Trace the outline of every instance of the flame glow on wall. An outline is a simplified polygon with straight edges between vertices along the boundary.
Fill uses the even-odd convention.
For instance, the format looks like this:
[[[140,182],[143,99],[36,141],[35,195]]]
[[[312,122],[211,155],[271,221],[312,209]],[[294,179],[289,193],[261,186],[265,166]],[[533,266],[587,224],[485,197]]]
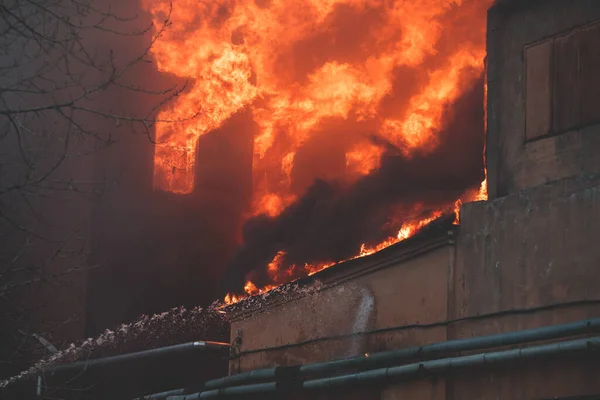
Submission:
[[[330,134],[345,154],[345,168],[315,172],[311,177],[351,183],[379,168],[386,146],[394,146],[408,159],[416,152],[425,153],[436,148],[445,110],[482,74],[485,54],[485,17],[492,0],[244,0],[178,0],[171,5],[169,0],[141,0],[159,26],[170,13],[172,24],[154,46],[152,53],[160,70],[190,80],[189,87],[175,102],[160,112],[159,119],[179,122],[158,124],[156,128],[156,147],[154,159],[154,184],[157,189],[183,194],[193,192],[195,164],[196,147],[199,137],[217,128],[238,111],[250,110],[260,132],[254,139],[253,198],[248,217],[264,214],[274,218],[304,194],[307,186],[296,183],[297,155],[315,135],[328,135],[327,125],[337,120],[354,122],[359,128],[341,135],[334,128]],[[460,205],[461,201],[487,198],[485,180],[482,185],[446,207],[403,225],[398,234],[375,246],[362,246],[356,257],[368,255],[408,237],[437,216]],[[290,280],[281,262],[286,251],[280,250],[267,267],[273,284],[260,288],[248,281],[244,290],[249,294],[257,294]],[[336,263],[326,262],[301,266],[306,274],[311,274]],[[404,82],[401,71],[411,71]],[[228,301],[239,299],[229,295]]]

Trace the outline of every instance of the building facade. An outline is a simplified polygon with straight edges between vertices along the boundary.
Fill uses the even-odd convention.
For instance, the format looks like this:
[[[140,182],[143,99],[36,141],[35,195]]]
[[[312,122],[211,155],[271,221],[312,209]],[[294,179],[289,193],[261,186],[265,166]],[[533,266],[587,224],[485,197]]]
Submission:
[[[230,337],[235,349],[230,365],[231,375],[267,368],[305,365],[423,345],[552,326],[600,317],[600,272],[598,268],[600,227],[600,97],[600,3],[588,0],[500,1],[488,12],[488,101],[487,160],[490,200],[463,205],[460,228],[442,221],[425,232],[374,255],[335,266],[300,283],[304,289],[272,294],[260,301],[249,301],[235,307]],[[409,378],[371,380],[354,375],[353,386],[331,384],[330,389],[307,393],[298,391],[297,398],[424,399],[506,399],[599,398],[600,389],[595,348],[590,341],[585,351],[528,359],[515,358],[504,362],[486,362],[471,368],[464,366],[439,370],[430,370],[422,363],[422,371]],[[558,343],[564,348],[574,338],[556,338],[549,340],[451,352],[443,359],[520,349],[525,355],[534,347]],[[401,365],[431,361],[431,357],[416,354]],[[328,375],[359,374],[360,370],[333,371]]]

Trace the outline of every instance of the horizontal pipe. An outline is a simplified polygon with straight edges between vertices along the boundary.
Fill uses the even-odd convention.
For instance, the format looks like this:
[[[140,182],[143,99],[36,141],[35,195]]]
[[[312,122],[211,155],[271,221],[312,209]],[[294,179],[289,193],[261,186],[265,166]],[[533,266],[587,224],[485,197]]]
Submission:
[[[179,395],[171,396],[167,397],[167,400],[190,400],[197,399],[198,393],[194,393],[196,394],[184,395]]]
[[[349,368],[369,369],[396,364],[402,360],[417,357],[437,356],[453,352],[487,349],[491,348],[530,342],[548,340],[577,335],[600,330],[600,318],[564,324],[471,338],[453,340],[395,350],[387,351],[332,361],[302,365],[293,367],[280,367],[256,370],[207,381],[205,385],[206,389],[215,389],[259,381],[277,380],[286,375],[293,374],[297,377],[303,377],[337,371]]]
[[[176,390],[171,390],[158,393],[156,393],[135,398],[134,400],[163,400],[170,396],[181,395],[185,393],[185,389],[174,389]]]
[[[466,368],[512,361],[531,359],[587,350],[600,350],[600,337],[587,338],[509,350],[476,354],[472,355],[432,360],[398,366],[369,370],[357,373],[319,379],[307,380],[298,385],[298,389],[309,390],[318,390],[344,387],[357,384],[371,383],[390,378],[407,378],[416,377],[423,373],[432,374],[446,372],[453,369]],[[171,396],[166,400],[186,400],[210,398],[252,394],[261,394],[275,392],[282,387],[276,382],[269,382],[210,390],[183,397],[177,396]]]
[[[67,372],[86,370],[93,368],[104,367],[108,367],[117,364],[156,358],[178,354],[187,354],[191,352],[204,352],[208,351],[228,353],[230,346],[228,343],[205,341],[197,341],[187,343],[169,346],[138,352],[96,359],[92,359],[68,364],[53,366],[44,371],[51,375]]]
[[[396,378],[414,376],[418,375],[422,372],[433,374],[443,372],[457,368],[463,368],[500,363],[509,361],[530,359],[585,350],[597,350],[600,346],[600,337],[594,337],[569,341],[508,350],[427,361],[405,365],[366,371],[349,375],[311,380],[303,383],[303,388],[309,390],[330,388],[344,386],[351,384],[367,382],[388,378]]]
[[[193,393],[195,394],[181,395],[170,396],[165,400],[194,400],[198,399],[199,393]]]
[[[274,392],[278,390],[278,384],[275,382],[268,382],[266,383],[259,383],[250,385],[238,386],[222,389],[211,390],[203,392],[185,395],[176,395],[167,397],[167,400],[195,400],[206,397],[207,392],[209,397],[218,397],[223,392],[223,394],[228,396],[245,395],[253,395]],[[219,394],[216,396],[211,395],[215,392]]]

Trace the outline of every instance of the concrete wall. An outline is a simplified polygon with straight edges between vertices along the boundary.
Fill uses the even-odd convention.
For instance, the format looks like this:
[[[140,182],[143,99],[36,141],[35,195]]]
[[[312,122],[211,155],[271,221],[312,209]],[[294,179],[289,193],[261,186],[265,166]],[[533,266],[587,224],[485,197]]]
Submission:
[[[598,268],[600,227],[600,177],[583,177],[561,181],[530,189],[488,202],[467,204],[462,208],[460,232],[458,236],[455,275],[454,318],[490,315],[489,318],[453,324],[447,335],[452,339],[512,331],[568,322],[600,316],[600,272]],[[600,393],[600,384],[597,379],[597,372],[590,362],[578,360],[520,364],[457,377],[450,392],[456,398],[525,399]]]
[[[600,68],[600,61],[596,55],[600,37],[592,32],[583,41],[574,30],[600,19],[600,3],[592,0],[563,1],[559,0],[539,1],[506,1],[490,11],[488,18],[488,119],[487,154],[490,198],[500,197],[519,190],[583,173],[600,173],[600,159],[596,156],[600,146],[600,127],[593,118],[594,113],[600,114],[600,105],[595,94],[600,90],[596,71]],[[552,46],[533,46],[549,39],[553,42]]]
[[[448,232],[444,232],[435,238],[433,249],[430,240],[418,243],[407,242],[389,252],[383,260],[359,259],[340,267],[329,277],[323,277],[322,288],[306,289],[306,295],[296,296],[277,305],[264,304],[235,319],[231,325],[232,341],[241,333],[242,341],[239,351],[243,354],[230,362],[231,374],[271,366],[285,366],[316,362],[373,352],[447,340],[446,328],[442,326],[423,329],[393,329],[405,325],[434,323],[446,320],[448,316],[448,294],[454,260],[454,249]],[[357,398],[395,399],[411,393],[431,392],[432,388],[427,386],[402,385],[383,389],[380,393],[371,389]],[[444,383],[439,381],[434,392],[444,393]],[[371,335],[347,336],[352,333],[370,331]]]
[[[526,308],[552,304],[560,302],[599,298],[600,269],[596,267],[600,256],[598,241],[600,235],[600,190],[598,178],[582,178],[574,180],[567,180],[531,189],[489,202],[472,203],[463,207],[461,218],[461,228],[457,246],[456,277],[457,281],[456,302],[456,315],[460,317],[468,315],[485,314],[513,308]]]
[[[331,273],[331,277],[324,276],[323,288],[274,304],[262,303],[249,309],[232,323],[232,340],[241,332],[241,355],[229,363],[232,374],[265,367],[296,365],[427,343],[513,331],[600,317],[600,271],[597,267],[600,251],[597,240],[600,235],[600,175],[563,180],[529,189],[492,201],[467,204],[463,208],[455,248],[448,242],[444,246],[417,252],[410,239],[387,256],[387,268],[369,270],[378,263],[365,258]],[[563,357],[558,360],[519,362],[497,367],[480,368],[454,374],[444,378],[427,379],[376,386],[352,394],[361,398],[388,399],[537,399],[600,393],[600,383],[593,360],[574,357]],[[414,324],[430,324],[436,322],[442,326],[424,329],[391,329],[361,336],[347,337],[353,331],[370,331]],[[347,393],[335,392],[318,398],[349,398]],[[364,324],[356,324],[364,312]],[[401,258],[411,252],[413,258]]]

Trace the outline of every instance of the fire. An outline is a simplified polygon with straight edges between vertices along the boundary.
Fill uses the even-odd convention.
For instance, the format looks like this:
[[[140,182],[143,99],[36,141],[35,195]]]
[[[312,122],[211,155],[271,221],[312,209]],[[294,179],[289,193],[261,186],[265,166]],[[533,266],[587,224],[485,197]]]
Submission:
[[[484,180],[481,183],[479,190],[473,200],[474,201],[483,201],[488,200],[488,196],[487,175],[487,170],[486,172],[486,176]]]
[[[367,138],[366,132],[330,132],[324,127],[333,120],[366,124],[375,136],[400,150],[407,158],[418,152],[433,151],[438,144],[438,133],[442,130],[445,109],[464,93],[467,82],[479,76],[484,68],[486,11],[493,0],[433,0],[411,1],[357,0],[179,0],[171,5],[170,0],[142,0],[142,4],[159,26],[169,13],[172,24],[151,50],[159,70],[188,81],[187,90],[170,106],[160,111],[155,133],[157,144],[154,156],[154,185],[156,189],[183,194],[195,191],[196,152],[198,139],[221,125],[233,115],[248,109],[258,130],[254,139],[253,198],[247,218],[262,214],[274,218],[304,194],[305,186],[295,183],[303,147],[320,134],[345,152],[345,165],[339,170],[315,171],[316,177],[354,181],[378,169],[385,147]],[[445,210],[438,210],[431,215],[406,223],[396,235],[375,246],[364,246],[356,257],[366,256],[409,237]],[[394,92],[402,92],[403,104],[382,112],[382,104]],[[326,262],[302,267],[307,274],[312,274],[336,263]],[[411,85],[413,77],[400,82],[397,74],[400,69],[412,70],[418,85]],[[460,201],[487,198],[487,184],[484,180],[477,196],[464,196]],[[273,266],[273,283],[284,283],[285,272]],[[259,289],[249,280],[245,290],[248,295],[264,293],[268,288]],[[357,18],[347,32],[338,33],[344,18]],[[239,296],[228,295],[226,302],[238,302]],[[363,36],[344,39],[356,31]],[[469,29],[463,29],[464,21],[469,21]],[[448,207],[460,209],[459,202]]]
[[[292,196],[283,197],[275,193],[266,193],[255,201],[253,208],[258,215],[263,214],[273,217],[277,216],[284,210],[286,206],[290,204],[295,198]]]
[[[313,275],[321,271],[339,263],[368,256],[375,253],[412,236],[425,226],[437,218],[442,217],[443,211],[434,211],[431,216],[417,221],[414,221],[404,224],[396,236],[392,237],[377,245],[372,247],[368,247],[364,244],[362,245],[359,253],[351,258],[337,262],[313,264],[306,264],[304,268],[308,276]],[[281,265],[286,254],[284,251],[279,251],[268,265],[268,272],[274,283],[280,281]],[[276,285],[268,285],[260,289],[251,281],[247,281],[244,290],[247,295],[252,296],[265,293],[277,287]],[[227,294],[224,299],[224,304],[229,305],[240,301],[248,296],[241,295]],[[296,266],[290,266],[289,271],[293,270]]]
[[[342,262],[364,257],[371,255],[393,245],[409,238],[416,234],[424,227],[436,219],[442,216],[446,210],[436,210],[428,217],[403,224],[396,236],[389,238],[375,246],[369,247],[362,243],[359,254],[346,260],[342,260],[338,262],[322,263],[312,265],[307,263],[304,268],[309,276]],[[281,265],[286,253],[280,250],[268,265],[268,271],[270,276],[274,282],[280,282]],[[482,182],[478,191],[473,194],[465,193],[465,201],[478,201],[487,200],[487,178]],[[268,285],[260,289],[251,281],[247,281],[244,290],[248,296],[252,296],[266,293],[278,286],[276,285]],[[246,295],[227,294],[224,299],[224,305],[230,305],[236,303],[246,298]],[[455,215],[455,224],[458,224],[460,220],[460,208],[463,202],[460,198],[454,204],[452,211]],[[296,266],[290,266],[288,271],[294,270]]]
[[[223,301],[225,305],[230,305],[238,302],[247,297],[242,295],[227,294],[224,299]]]
[[[481,184],[479,191],[475,198],[476,201],[483,201],[488,199],[488,181],[486,153],[487,145],[487,140],[484,143],[483,157],[484,161],[484,179]],[[488,119],[488,88],[487,73],[485,73],[484,77],[484,130],[486,133],[486,137],[487,139]]]
[[[448,64],[444,67],[433,72],[430,77],[428,85],[410,101],[410,107],[405,118],[401,120],[394,119],[384,121],[382,132],[409,155],[411,150],[435,147],[436,143],[435,132],[440,127],[444,106],[456,99],[462,92],[459,84],[462,70],[471,67],[480,71],[483,67],[483,58],[485,53],[481,50],[477,51],[473,49],[471,51],[461,50],[452,56]]]
[[[291,154],[309,138],[314,127],[322,120],[334,117],[347,118],[352,111],[360,119],[376,118],[378,104],[391,90],[393,69],[402,66],[418,66],[428,56],[436,54],[435,44],[442,38],[444,26],[436,19],[458,7],[473,9],[474,29],[484,30],[485,12],[491,0],[475,6],[467,1],[430,0],[418,2],[363,0],[292,1],[282,0],[237,2],[208,0],[181,0],[173,4],[171,14],[172,26],[155,45],[152,52],[159,69],[190,81],[189,90],[170,107],[161,111],[159,120],[180,121],[176,123],[158,123],[156,130],[157,145],[154,160],[154,183],[156,188],[181,193],[190,193],[194,186],[195,148],[199,137],[218,127],[233,114],[249,106],[261,131],[255,140],[256,164],[260,164],[274,144],[277,135],[284,130],[290,139],[290,148],[280,159],[280,167],[290,172],[294,159],[284,157]],[[472,43],[467,41],[448,57],[447,62],[430,73],[429,82],[411,98],[409,110],[394,118],[382,119],[380,134],[409,153],[412,149],[435,145],[435,131],[439,129],[442,109],[462,92],[459,83],[462,71],[469,68],[482,70],[485,49],[482,43]],[[331,28],[331,20],[339,7],[348,7],[357,12],[366,12],[373,9],[383,12],[383,22],[370,33],[374,52],[353,63],[332,60],[324,62],[302,81],[293,78],[290,71],[281,69],[282,58],[297,44]],[[289,186],[272,176],[261,176],[257,181],[268,180],[264,191],[257,191],[256,197],[273,197],[273,193],[289,195]],[[143,0],[144,7],[149,10],[157,25],[169,13],[170,2],[166,0]],[[347,153],[350,160],[374,158],[372,150],[367,148],[364,155],[356,147]],[[265,201],[257,198],[255,214],[265,212]],[[358,169],[363,173],[377,164],[372,162]],[[270,207],[269,212],[275,215],[282,207]],[[274,186],[285,186],[277,191],[269,190]]]
[[[346,166],[349,172],[360,175],[366,175],[372,171],[378,169],[380,165],[380,160],[384,150],[381,146],[377,146],[369,143],[368,144],[356,147],[346,153]]]
[[[259,295],[260,294],[265,293],[275,288],[277,286],[269,285],[268,285],[262,288],[258,288],[250,281],[248,281],[244,287],[244,291],[251,296]]]

